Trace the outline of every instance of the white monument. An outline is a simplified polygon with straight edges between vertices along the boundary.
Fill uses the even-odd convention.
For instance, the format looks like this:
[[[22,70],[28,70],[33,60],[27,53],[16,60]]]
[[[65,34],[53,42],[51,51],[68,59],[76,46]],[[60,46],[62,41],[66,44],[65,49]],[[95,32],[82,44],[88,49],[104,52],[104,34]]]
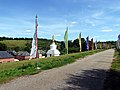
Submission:
[[[54,56],[59,56],[60,54],[59,49],[58,51],[57,46],[54,41],[54,36],[52,36],[52,44],[50,46],[50,50],[47,51],[47,57]]]

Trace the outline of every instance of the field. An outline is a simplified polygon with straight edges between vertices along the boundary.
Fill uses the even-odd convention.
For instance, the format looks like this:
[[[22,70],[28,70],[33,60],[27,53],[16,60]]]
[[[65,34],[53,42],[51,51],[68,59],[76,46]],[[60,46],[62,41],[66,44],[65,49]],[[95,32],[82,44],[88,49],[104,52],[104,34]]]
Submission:
[[[26,48],[27,46],[28,50],[27,48],[28,52],[29,52],[29,51],[32,46],[32,40],[4,40],[0,41],[0,43],[2,43],[6,45],[7,46],[7,50],[11,50],[20,51],[26,51],[25,47]],[[38,40],[38,45],[39,49],[46,50],[48,50],[50,47],[50,45],[52,41],[50,40],[49,40],[42,39]]]
[[[0,41],[0,43],[2,43],[6,44],[8,48],[19,47],[25,47],[25,44],[28,42],[25,40],[2,40],[4,41]],[[27,41],[30,42],[30,41],[31,40]]]
[[[101,51],[103,50],[93,50],[95,51],[90,51],[79,53],[75,53],[66,55],[62,55],[58,57],[52,57],[40,59],[30,60],[29,62],[29,60],[17,62],[13,62],[9,63],[0,64],[0,83],[4,83],[10,81],[10,80],[20,76],[26,75],[30,75],[38,73],[42,71],[43,70],[45,70],[53,68],[62,66],[76,61],[76,59],[80,58],[84,58],[85,56],[90,55]],[[35,68],[38,66],[41,68],[39,70]]]

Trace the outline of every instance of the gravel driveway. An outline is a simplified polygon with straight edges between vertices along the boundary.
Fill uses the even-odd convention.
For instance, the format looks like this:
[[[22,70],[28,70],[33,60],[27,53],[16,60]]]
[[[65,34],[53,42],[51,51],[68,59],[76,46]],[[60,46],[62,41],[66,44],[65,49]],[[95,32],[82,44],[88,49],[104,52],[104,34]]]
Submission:
[[[109,49],[109,50],[104,51],[87,57],[83,59],[77,60],[78,61],[71,64],[66,65],[61,67],[48,70],[39,73],[39,74],[28,76],[21,77],[11,81],[11,82],[1,85],[0,86],[0,90],[102,90],[102,86],[106,75],[106,70],[108,70],[110,68],[113,57],[114,51],[113,49]]]

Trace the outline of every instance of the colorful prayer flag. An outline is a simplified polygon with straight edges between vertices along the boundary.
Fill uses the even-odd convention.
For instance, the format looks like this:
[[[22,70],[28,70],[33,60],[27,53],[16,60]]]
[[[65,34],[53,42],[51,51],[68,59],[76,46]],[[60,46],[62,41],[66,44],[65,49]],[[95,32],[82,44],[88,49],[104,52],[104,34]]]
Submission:
[[[102,42],[100,42],[100,49],[104,48],[102,46]]]
[[[116,48],[119,49],[120,49],[120,33],[118,36],[118,39],[116,43]]]
[[[95,42],[95,49],[97,49],[97,39]]]
[[[89,50],[89,35],[86,39],[86,49]]]
[[[79,40],[80,52],[82,52],[82,48],[81,41],[81,32],[79,35],[79,39],[78,37]]]
[[[94,50],[94,46],[93,37],[91,40],[91,49]]]
[[[67,51],[67,55],[68,53],[68,28],[67,26],[64,37],[65,47]]]
[[[34,58],[38,58],[39,57],[38,52],[38,38],[37,34],[38,26],[38,20],[37,22],[38,19],[36,15],[36,24],[35,28],[36,28],[33,38],[32,42],[32,46],[30,55],[30,59]]]

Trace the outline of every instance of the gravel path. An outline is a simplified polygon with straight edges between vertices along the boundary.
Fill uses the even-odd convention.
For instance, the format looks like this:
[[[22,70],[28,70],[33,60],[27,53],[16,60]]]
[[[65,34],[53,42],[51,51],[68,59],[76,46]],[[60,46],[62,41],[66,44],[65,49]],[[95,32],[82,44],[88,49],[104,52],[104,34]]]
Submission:
[[[114,51],[115,50],[111,49],[109,50],[108,50],[92,55],[80,60],[77,60],[77,62],[70,64],[67,65],[62,67],[52,69],[41,72],[39,74],[28,76],[21,77],[11,81],[11,82],[1,85],[0,86],[0,90],[102,90],[102,87],[106,74],[105,72],[110,68],[113,57]]]

